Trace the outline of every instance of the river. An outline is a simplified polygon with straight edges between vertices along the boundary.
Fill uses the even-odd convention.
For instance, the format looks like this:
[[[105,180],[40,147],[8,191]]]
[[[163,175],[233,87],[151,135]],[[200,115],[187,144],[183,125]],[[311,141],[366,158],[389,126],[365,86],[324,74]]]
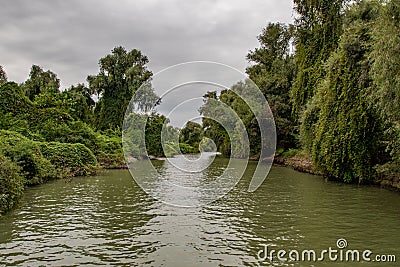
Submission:
[[[251,162],[243,178],[233,190],[222,198],[204,207],[182,208],[167,205],[150,197],[133,180],[128,170],[109,170],[97,176],[54,181],[27,189],[20,207],[0,218],[0,265],[5,266],[218,266],[396,266],[400,260],[400,193],[373,187],[340,184],[328,181],[320,177],[301,173],[282,167],[273,167],[267,179],[255,193],[248,193],[247,188],[256,164]],[[396,255],[397,263],[382,263],[361,261],[349,262],[329,260],[327,254],[323,260],[300,259],[303,250],[315,250],[318,257],[322,251],[330,247],[338,250],[337,239],[346,239],[347,249],[373,252],[369,259],[374,260],[376,255]],[[300,251],[299,262],[277,260],[262,259],[266,247],[270,250],[287,250],[286,258],[292,251]],[[216,159],[210,168],[218,170],[226,166],[226,159]],[[155,163],[161,169],[166,168],[165,175],[173,175],[169,165],[161,161]]]

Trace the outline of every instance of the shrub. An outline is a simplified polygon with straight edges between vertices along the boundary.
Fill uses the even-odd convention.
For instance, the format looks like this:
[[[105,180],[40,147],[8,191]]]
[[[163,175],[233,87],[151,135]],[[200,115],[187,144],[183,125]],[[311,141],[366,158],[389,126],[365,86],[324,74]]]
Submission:
[[[182,154],[194,154],[199,153],[198,146],[197,147],[193,147],[185,143],[180,143],[179,146]]]
[[[72,144],[52,142],[42,142],[38,144],[44,157],[50,161],[61,176],[79,176],[88,175],[95,171],[97,165],[97,161],[92,151],[82,144]]]
[[[52,164],[43,155],[37,142],[30,140],[23,136],[15,132],[2,130],[0,133],[0,153],[14,162],[21,168],[21,175],[25,175],[25,180],[27,185],[41,184],[45,181],[58,176]]]
[[[296,149],[289,149],[289,150],[284,152],[281,154],[283,158],[289,158],[293,157],[297,155],[299,151]]]
[[[0,214],[14,207],[18,202],[22,194],[24,187],[24,178],[20,174],[20,168],[14,163],[2,155],[0,155]]]
[[[100,165],[108,169],[115,169],[124,168],[127,166],[126,165],[123,153],[121,152],[122,153],[105,154],[101,154],[97,156],[97,159]]]

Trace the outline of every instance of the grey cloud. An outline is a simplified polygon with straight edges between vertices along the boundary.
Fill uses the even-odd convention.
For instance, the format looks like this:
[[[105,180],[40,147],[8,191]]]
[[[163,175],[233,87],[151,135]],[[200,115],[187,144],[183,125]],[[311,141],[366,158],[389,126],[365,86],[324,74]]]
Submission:
[[[31,64],[38,64],[57,73],[61,79],[64,87],[80,82],[84,82],[87,75],[97,73],[99,59],[110,52],[113,47],[123,44],[127,49],[136,48],[142,50],[150,59],[149,67],[156,72],[169,65],[192,60],[210,60],[222,62],[244,70],[246,63],[245,56],[249,50],[257,46],[256,37],[268,21],[277,21],[290,22],[292,18],[292,1],[270,0],[241,1],[235,0],[214,1],[210,0],[196,1],[181,0],[163,1],[158,0],[140,1],[122,0],[118,1],[38,0],[32,1],[22,0],[4,1],[0,10],[0,62],[6,69],[10,78],[20,82],[25,80]]]
[[[288,23],[292,22],[292,0],[255,0],[251,1],[235,0],[172,0],[168,1],[154,0],[120,0],[116,1],[80,0],[14,0],[12,1],[3,1],[0,11],[0,63],[5,69],[10,80],[22,82],[26,79],[32,64],[37,64],[58,74],[64,89],[73,84],[85,82],[87,75],[98,73],[98,60],[109,53],[116,46],[121,45],[129,49],[135,48],[141,50],[150,59],[149,68],[155,73],[171,65],[194,60],[204,60],[220,62],[234,67],[243,72],[248,64],[245,58],[248,51],[258,46],[257,36],[268,22],[280,21]]]

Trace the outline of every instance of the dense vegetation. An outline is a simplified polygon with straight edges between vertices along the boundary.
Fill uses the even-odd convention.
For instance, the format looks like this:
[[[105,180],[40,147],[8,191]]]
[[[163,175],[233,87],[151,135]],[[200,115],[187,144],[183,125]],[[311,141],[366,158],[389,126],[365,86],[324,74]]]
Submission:
[[[247,69],[247,74],[258,86],[268,101],[274,114],[277,131],[277,153],[290,156],[296,155],[311,159],[314,166],[327,176],[337,180],[352,183],[360,183],[371,182],[379,176],[390,176],[398,181],[400,166],[400,10],[400,0],[363,0],[353,1],[341,0],[325,1],[295,0],[296,21],[294,25],[286,25],[279,23],[269,23],[259,36],[260,47],[250,52],[246,58],[253,64]],[[238,113],[245,125],[250,138],[250,153],[255,158],[260,148],[259,128],[249,108],[234,92],[236,87],[246,87],[242,82],[220,93],[210,92],[204,96],[205,103],[200,112],[206,115],[212,105],[212,99],[225,103]],[[230,149],[230,141],[226,132],[219,123],[204,118],[205,135],[214,140],[219,151],[226,155],[235,155]]]
[[[45,71],[39,66],[33,65],[26,81],[21,84],[8,81],[5,70],[0,65],[0,212],[10,209],[17,203],[24,187],[40,184],[51,179],[93,174],[100,168],[117,168],[125,166],[121,136],[123,119],[130,100],[143,82],[152,77],[146,66],[148,59],[135,49],[128,52],[122,47],[116,47],[111,53],[99,61],[100,70],[98,75],[87,77],[88,85],[79,84],[62,91],[60,89],[60,82],[56,74],[49,70]],[[134,120],[146,116],[146,134],[139,132],[129,133],[132,140],[137,140],[138,145],[127,145],[127,151],[133,155],[143,154],[157,156],[171,156],[178,153],[198,153],[198,147],[202,137],[202,126],[189,124],[183,131],[182,144],[169,142],[164,150],[161,143],[161,132],[168,119],[160,114],[153,113],[149,115],[132,114],[130,118]],[[168,136],[179,136],[179,129],[167,126]],[[148,95],[145,95],[139,105],[146,107]],[[145,147],[139,147],[142,142]]]
[[[190,121],[182,130],[169,126],[165,128],[165,146],[161,142],[161,131],[169,119],[159,114],[130,114],[128,121],[138,124],[147,119],[146,134],[134,129],[126,129],[125,154],[138,155],[171,156],[180,152],[189,153],[217,150],[226,156],[259,158],[262,148],[259,125],[253,113],[237,92],[245,94],[254,81],[269,102],[277,126],[278,154],[302,156],[311,159],[315,167],[331,178],[350,183],[370,182],[379,175],[399,178],[400,167],[400,0],[315,0],[294,0],[296,15],[295,24],[269,23],[258,37],[261,46],[249,52],[247,58],[251,64],[246,70],[250,80],[243,81],[220,93],[210,92],[206,94],[200,112],[204,116],[217,117],[228,125],[232,118],[215,104],[219,102],[230,107],[243,122],[225,130],[218,122],[204,117],[201,125]],[[87,77],[88,85],[79,84],[60,91],[60,82],[55,73],[34,64],[26,81],[20,84],[8,81],[6,71],[0,65],[0,212],[10,209],[17,203],[25,187],[42,183],[50,179],[91,174],[101,167],[114,168],[124,165],[121,136],[124,116],[130,100],[141,84],[153,76],[147,68],[148,58],[136,49],[129,51],[122,47],[117,47],[99,61],[99,73]],[[245,129],[249,138],[250,151],[232,146],[228,131],[239,145],[245,143]],[[139,104],[146,108],[145,102]]]
[[[100,60],[100,74],[88,77],[88,87],[82,84],[72,86],[64,91],[60,91],[60,82],[56,74],[49,70],[45,71],[39,66],[33,64],[28,78],[23,84],[8,82],[6,73],[0,65],[0,162],[1,166],[0,175],[0,212],[7,210],[17,204],[24,187],[43,183],[50,179],[93,174],[101,167],[112,168],[124,166],[124,159],[122,151],[121,131],[123,117],[127,103],[140,84],[151,76],[151,72],[146,70],[147,57],[141,55],[140,51],[134,50],[127,52],[121,47],[116,47],[111,54]],[[150,151],[157,152],[158,146],[150,146]],[[99,101],[94,101],[96,93]]]

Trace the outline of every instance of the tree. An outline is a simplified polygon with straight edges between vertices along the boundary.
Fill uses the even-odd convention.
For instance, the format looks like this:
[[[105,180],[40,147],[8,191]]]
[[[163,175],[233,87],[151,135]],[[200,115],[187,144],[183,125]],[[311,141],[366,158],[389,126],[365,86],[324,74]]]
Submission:
[[[294,0],[295,6],[295,10],[298,14],[296,21],[296,36],[295,40],[296,46],[296,54],[295,58],[298,72],[294,85],[291,91],[291,95],[293,103],[293,110],[295,114],[299,115],[304,107],[314,94],[317,85],[325,75],[325,70],[323,64],[329,57],[332,51],[336,49],[340,37],[342,33],[343,17],[343,5],[351,0]]]
[[[113,49],[112,53],[99,60],[100,72],[95,76],[88,76],[89,88],[100,95],[101,97],[95,108],[95,123],[97,128],[102,130],[112,128],[122,128],[123,119],[127,107],[132,97],[141,84],[150,79],[153,74],[147,68],[148,58],[142,54],[139,50],[134,49],[128,52],[121,46]]]
[[[255,64],[247,68],[246,72],[252,80],[256,83],[266,98],[271,108],[275,119],[277,130],[278,148],[282,148],[286,149],[296,146],[295,131],[296,123],[292,115],[292,107],[289,94],[296,74],[296,70],[293,57],[290,50],[291,45],[294,32],[294,26],[277,23],[269,23],[258,38],[261,47],[252,51],[247,55],[247,59],[251,62]]]
[[[372,100],[376,105],[380,113],[386,124],[386,130],[385,141],[387,144],[387,149],[391,152],[392,156],[399,165],[400,161],[400,71],[400,1],[396,0],[386,1],[386,5],[381,5],[377,22],[372,25],[372,47],[370,55],[371,67],[371,74],[373,78],[373,85],[371,89]]]
[[[93,121],[95,102],[92,98],[94,92],[83,84],[79,84],[75,86],[71,86],[67,91],[63,92],[68,101],[69,107],[69,112],[74,119],[80,120],[87,123],[92,123]]]
[[[169,123],[169,119],[162,115],[154,113],[153,113],[149,116],[148,116],[146,125],[145,130],[145,137],[146,147],[148,155],[157,156],[165,156],[162,144],[162,140],[161,135],[163,130],[164,124],[168,124]]]
[[[7,77],[6,73],[1,65],[0,66],[0,86],[5,83],[7,82]]]
[[[319,108],[306,110],[305,117],[314,115],[315,110],[319,110],[316,123],[306,119],[302,127],[309,127],[311,135],[309,139],[313,161],[327,175],[349,183],[354,182],[361,183],[370,179],[374,174],[373,166],[379,162],[380,149],[381,123],[380,118],[368,99],[369,87],[371,83],[371,78],[369,74],[370,64],[367,58],[371,41],[369,29],[376,18],[376,6],[371,0],[354,5],[346,14],[346,20],[344,33],[339,44],[338,50],[329,57],[327,68],[327,74],[323,82],[319,84],[317,92],[314,97],[314,104]]]
[[[197,150],[198,150],[199,145],[202,140],[203,136],[203,128],[200,124],[190,121],[188,122],[187,122],[185,126],[180,132],[180,143],[184,143],[191,146]]]
[[[45,72],[41,67],[33,64],[28,78],[23,85],[23,89],[30,100],[34,100],[35,96],[42,93],[59,93],[60,82],[56,74],[49,70]]]
[[[218,98],[216,92],[209,92],[204,97],[204,104],[199,111],[204,116],[203,120],[204,136],[214,141],[218,151],[225,156],[229,156],[237,158],[244,158],[250,155],[256,157],[260,156],[263,149],[268,147],[268,144],[261,145],[261,134],[259,122],[252,111],[259,112],[264,107],[259,107],[257,101],[252,93],[255,86],[253,82],[248,79],[247,80],[238,82],[228,90],[222,90]],[[246,102],[253,104],[253,111]]]
[[[202,123],[204,131],[204,136],[212,140],[216,144],[217,151],[221,152],[225,156],[230,156],[230,142],[228,134],[224,127],[216,121],[212,119],[218,116],[220,116],[222,120],[224,116],[224,112],[220,112],[216,105],[215,101],[219,101],[218,100],[217,92],[213,91],[214,92],[209,92],[203,96],[203,100],[204,104],[199,110],[200,114],[204,116],[202,120]]]
[[[5,114],[10,113],[15,116],[22,114],[27,114],[32,113],[33,109],[33,103],[27,98],[19,85],[13,82],[7,82],[0,86],[0,113]]]

